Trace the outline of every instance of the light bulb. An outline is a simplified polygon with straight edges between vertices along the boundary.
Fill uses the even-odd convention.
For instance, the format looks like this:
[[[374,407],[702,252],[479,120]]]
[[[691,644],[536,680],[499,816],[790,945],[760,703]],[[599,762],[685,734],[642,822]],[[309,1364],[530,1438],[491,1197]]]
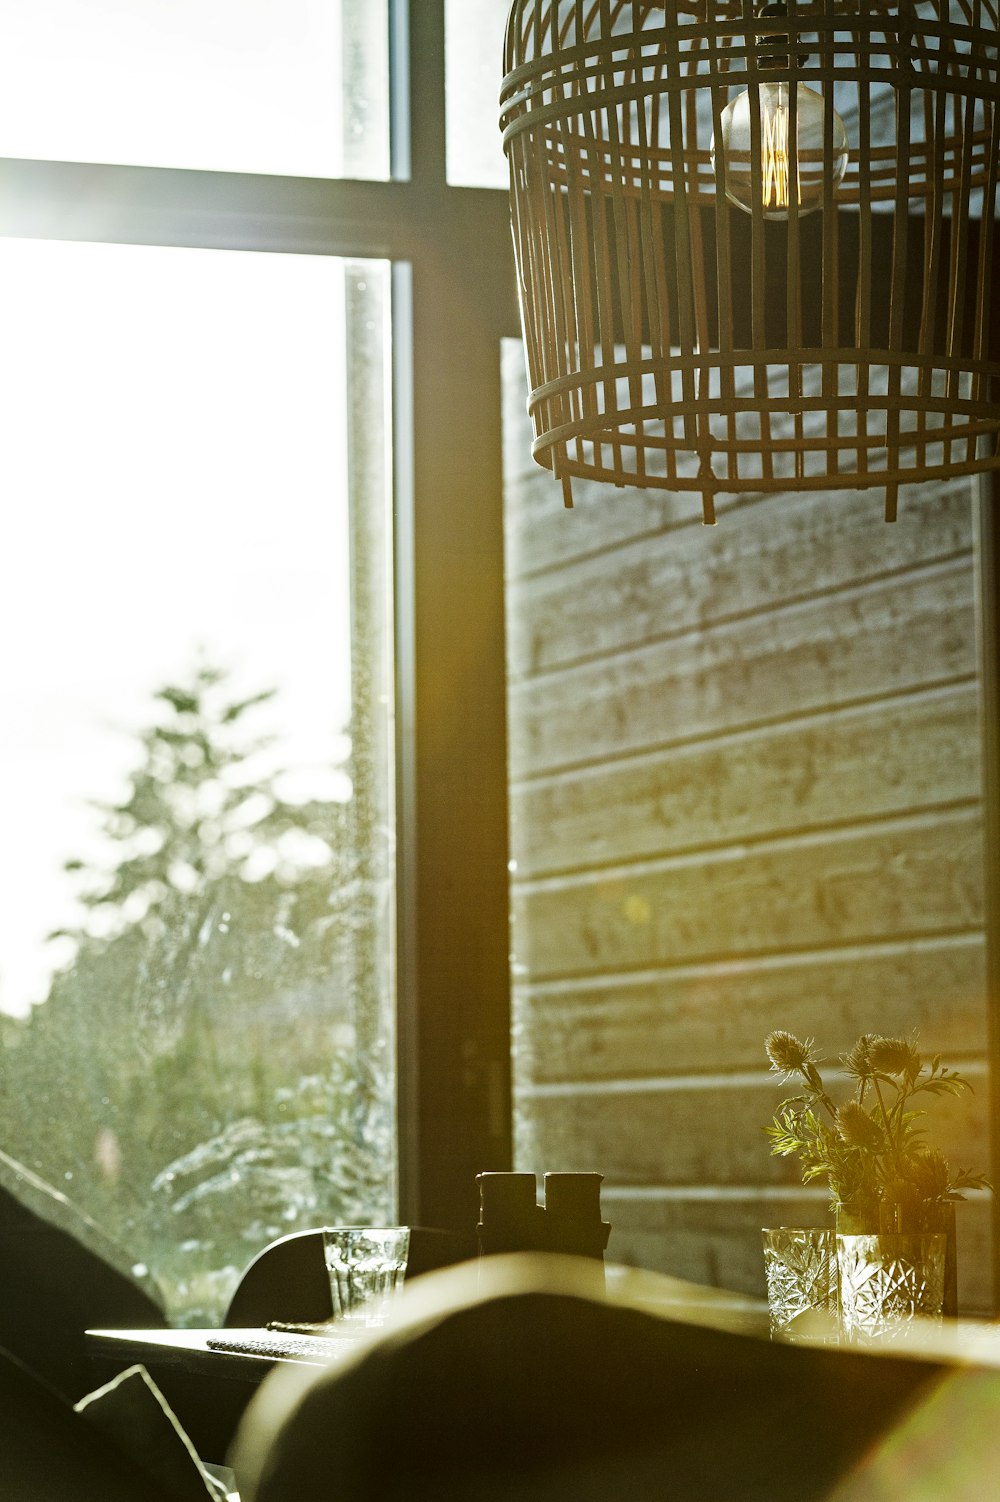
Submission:
[[[822,96],[801,83],[796,86],[796,169],[794,182],[789,144],[790,118],[788,81],[771,81],[759,84],[761,143],[761,200],[765,218],[787,219],[793,193],[801,216],[822,206],[824,190],[824,161],[829,153],[834,190],[844,178],[849,156],[846,130],[840,115],[833,111],[831,145],[825,144],[825,103]],[[751,169],[751,97],[748,89],[727,105],[721,116],[721,133],[724,150],[726,195],[734,203],[750,213],[753,202],[753,181]],[[713,137],[710,153],[715,166],[715,142]]]

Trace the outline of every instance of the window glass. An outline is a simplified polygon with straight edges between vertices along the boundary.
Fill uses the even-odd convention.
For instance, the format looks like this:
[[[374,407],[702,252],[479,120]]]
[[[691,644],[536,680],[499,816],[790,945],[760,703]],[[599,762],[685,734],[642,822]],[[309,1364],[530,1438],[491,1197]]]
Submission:
[[[499,91],[503,73],[503,45],[510,0],[446,0],[446,112],[447,144],[446,165],[448,181],[456,186],[507,188],[508,176],[499,125]]]
[[[176,1322],[217,1322],[240,1271],[271,1238],[318,1223],[386,1220],[394,1214],[392,696],[386,404],[388,265],[323,257],[0,240],[0,307],[5,332],[0,384],[7,434],[0,459],[7,537],[0,559],[0,652],[5,689],[0,872],[0,1149],[74,1201],[156,1281]]]
[[[100,0],[31,0],[0,3],[0,155],[303,176],[387,178],[389,174],[387,0]]]

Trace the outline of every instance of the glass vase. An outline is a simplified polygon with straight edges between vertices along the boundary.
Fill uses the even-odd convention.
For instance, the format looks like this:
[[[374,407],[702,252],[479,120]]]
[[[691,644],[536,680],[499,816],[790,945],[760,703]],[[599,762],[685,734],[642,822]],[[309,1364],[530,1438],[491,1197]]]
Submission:
[[[943,1307],[947,1237],[942,1233],[922,1234],[837,1234],[841,1324],[845,1344],[853,1345],[905,1342],[919,1319],[940,1320]]]
[[[837,1234],[874,1234],[883,1229],[880,1219],[880,1207],[876,1201],[857,1199],[859,1200],[835,1201],[833,1206],[836,1230]]]
[[[958,1310],[957,1289],[957,1248],[955,1202],[921,1202],[905,1205],[890,1201],[882,1201],[879,1230],[883,1233],[907,1234],[942,1233],[946,1238],[943,1308],[945,1318],[957,1317]]]

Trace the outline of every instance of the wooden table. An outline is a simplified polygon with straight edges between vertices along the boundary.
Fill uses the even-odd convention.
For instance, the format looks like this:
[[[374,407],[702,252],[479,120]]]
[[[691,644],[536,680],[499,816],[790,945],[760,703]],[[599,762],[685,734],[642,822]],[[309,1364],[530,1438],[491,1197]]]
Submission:
[[[255,1339],[269,1332],[253,1329],[130,1330],[91,1330],[87,1332],[88,1350],[98,1384],[107,1381],[134,1364],[144,1365],[203,1459],[216,1462],[223,1461],[243,1412],[262,1381],[279,1358],[214,1350],[208,1342],[215,1338]],[[355,1341],[345,1335],[330,1344],[333,1360]],[[296,1361],[315,1366],[328,1364],[317,1358],[295,1357]]]
[[[222,1337],[253,1340],[267,1333],[258,1329],[155,1330],[88,1330],[88,1348],[98,1381],[109,1380],[131,1364],[144,1364],[204,1460],[223,1462],[245,1408],[278,1358],[221,1351],[211,1347],[210,1340]],[[1000,1325],[966,1321],[949,1321],[940,1327],[928,1326],[904,1348],[886,1347],[872,1353],[912,1361],[1000,1368]],[[704,1306],[691,1307],[690,1300],[672,1301],[668,1280],[658,1280],[657,1293],[665,1286],[668,1294],[649,1301],[646,1308],[667,1318],[767,1339],[767,1317],[764,1308],[744,1299],[714,1293]],[[359,1335],[345,1331],[331,1342],[333,1359],[355,1344]],[[320,1367],[329,1363],[297,1356],[294,1360]]]

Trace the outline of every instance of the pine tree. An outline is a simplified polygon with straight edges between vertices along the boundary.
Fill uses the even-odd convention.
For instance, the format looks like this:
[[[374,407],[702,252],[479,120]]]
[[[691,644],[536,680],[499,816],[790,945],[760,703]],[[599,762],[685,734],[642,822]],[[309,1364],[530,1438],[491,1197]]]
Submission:
[[[275,696],[273,688],[244,698],[231,698],[223,671],[203,663],[196,667],[190,684],[167,684],[153,696],[163,708],[157,722],[141,734],[142,761],[131,777],[128,794],[121,802],[96,804],[113,857],[109,870],[96,870],[79,861],[67,862],[67,870],[83,878],[79,896],[85,908],[102,913],[102,927],[118,932],[156,910],[174,891],[191,896],[205,890],[207,884],[246,869],[252,857],[289,831],[302,828],[302,814],[275,795],[273,778],[255,771],[254,763],[268,747],[270,738],[246,733],[245,717]],[[94,932],[85,925],[77,940]]]
[[[19,1117],[4,1124],[8,1140],[34,1140],[33,1168],[74,1196],[121,1241],[174,1280],[174,1312],[187,1300],[198,1317],[213,1313],[196,1290],[218,1288],[268,1238],[303,1224],[388,1213],[391,1112],[384,1069],[353,1047],[358,1012],[370,1015],[379,999],[358,993],[358,978],[378,973],[370,958],[377,944],[350,805],[331,801],[293,805],[278,796],[279,773],[268,740],[253,731],[254,712],[273,698],[273,690],[236,697],[221,670],[201,662],[186,681],[159,688],[155,721],[140,737],[137,765],[124,798],[99,806],[107,858],[99,863],[70,862],[67,869],[79,889],[81,920],[59,936],[72,941],[76,954],[18,1036],[16,1081],[6,1077],[15,1059],[5,1054],[0,1109]],[[31,1099],[56,1098],[57,1111],[42,1120]]]

